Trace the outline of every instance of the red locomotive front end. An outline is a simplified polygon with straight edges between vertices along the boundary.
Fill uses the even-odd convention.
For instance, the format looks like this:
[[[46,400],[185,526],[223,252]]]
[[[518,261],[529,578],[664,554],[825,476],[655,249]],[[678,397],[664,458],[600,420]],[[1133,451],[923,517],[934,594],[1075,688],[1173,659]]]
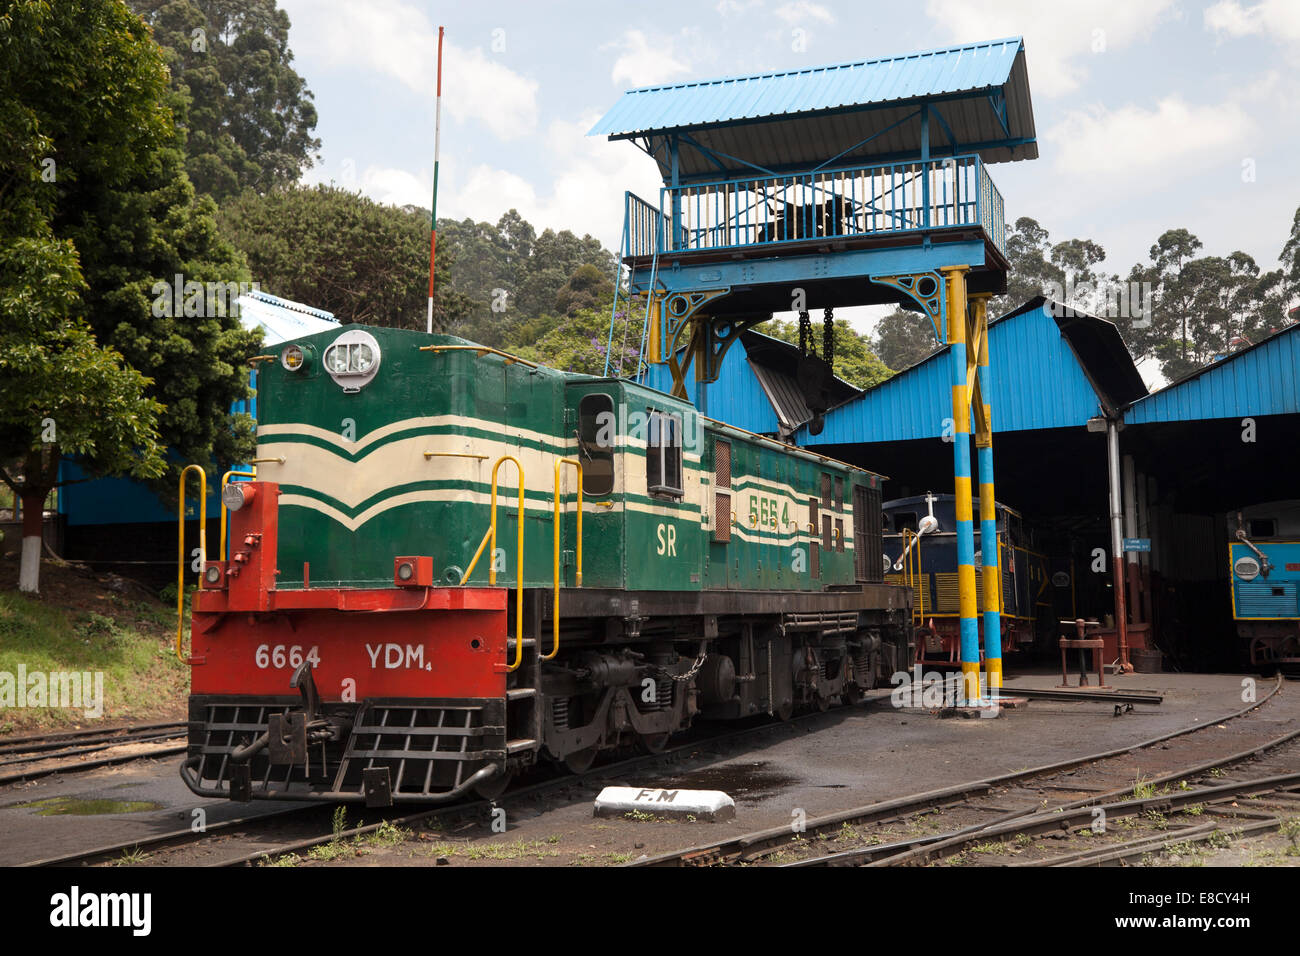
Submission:
[[[433,587],[427,558],[395,556],[394,588],[276,588],[278,484],[265,482],[230,484],[231,559],[206,563],[193,606],[188,750],[180,773],[195,794],[236,799],[312,799],[363,801],[372,806],[453,799],[468,791],[487,791],[504,776],[509,748],[506,730],[507,608],[504,588]]]

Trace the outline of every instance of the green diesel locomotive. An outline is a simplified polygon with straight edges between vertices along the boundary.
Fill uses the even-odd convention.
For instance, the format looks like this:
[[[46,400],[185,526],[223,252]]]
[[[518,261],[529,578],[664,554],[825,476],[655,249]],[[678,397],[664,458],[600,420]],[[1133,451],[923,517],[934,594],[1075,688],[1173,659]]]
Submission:
[[[909,590],[883,582],[880,476],[704,418],[690,405],[630,381],[560,372],[449,336],[350,325],[286,344],[259,366],[257,478],[227,486],[222,500],[230,509],[230,555],[205,564],[192,618],[190,737],[181,775],[197,794],[250,798],[361,800],[373,805],[496,793],[518,771],[546,758],[583,771],[600,752],[633,743],[654,752],[698,717],[732,719],[850,701],[914,659]]]

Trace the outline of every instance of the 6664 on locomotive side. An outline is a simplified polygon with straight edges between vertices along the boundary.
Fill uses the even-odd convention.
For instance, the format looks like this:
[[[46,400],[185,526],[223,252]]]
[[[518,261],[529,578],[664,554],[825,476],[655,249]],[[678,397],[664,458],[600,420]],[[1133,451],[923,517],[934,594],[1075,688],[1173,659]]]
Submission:
[[[289,342],[259,368],[258,478],[226,486],[222,500],[230,510],[229,560],[205,562],[193,608],[188,751],[180,772],[194,793],[227,797],[426,802],[499,792],[516,772],[545,759],[584,770],[601,751],[636,743],[654,752],[698,717],[734,719],[848,701],[913,660],[910,590],[882,582],[880,476],[700,417],[692,406],[628,381],[557,372],[448,336],[352,326]]]

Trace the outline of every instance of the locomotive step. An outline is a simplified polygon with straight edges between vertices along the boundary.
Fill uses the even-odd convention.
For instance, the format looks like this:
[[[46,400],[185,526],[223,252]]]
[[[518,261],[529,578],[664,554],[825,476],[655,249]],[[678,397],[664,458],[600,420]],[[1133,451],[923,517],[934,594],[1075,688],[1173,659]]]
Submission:
[[[513,739],[508,741],[507,746],[507,753],[509,754],[538,749],[538,741],[534,739]]]
[[[511,701],[535,697],[537,692],[536,688],[512,688],[507,690],[507,698]]]

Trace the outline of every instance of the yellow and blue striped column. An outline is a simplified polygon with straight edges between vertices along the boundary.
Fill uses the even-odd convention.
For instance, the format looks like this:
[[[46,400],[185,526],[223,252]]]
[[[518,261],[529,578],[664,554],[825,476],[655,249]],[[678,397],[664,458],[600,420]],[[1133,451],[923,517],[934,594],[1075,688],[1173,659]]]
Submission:
[[[960,649],[965,701],[969,704],[980,702],[980,668],[972,507],[971,466],[969,443],[970,419],[966,325],[967,300],[965,279],[966,265],[942,269],[946,282],[946,329],[950,352],[954,430],[954,483],[960,624]]]
[[[993,698],[999,696],[1002,680],[1001,624],[1000,620],[1001,594],[992,442],[987,319],[987,296],[980,295],[972,298],[973,324],[978,342],[977,359],[979,393],[982,415],[976,415],[976,440],[980,487],[981,549],[983,585],[983,623],[985,666],[989,696]]]

